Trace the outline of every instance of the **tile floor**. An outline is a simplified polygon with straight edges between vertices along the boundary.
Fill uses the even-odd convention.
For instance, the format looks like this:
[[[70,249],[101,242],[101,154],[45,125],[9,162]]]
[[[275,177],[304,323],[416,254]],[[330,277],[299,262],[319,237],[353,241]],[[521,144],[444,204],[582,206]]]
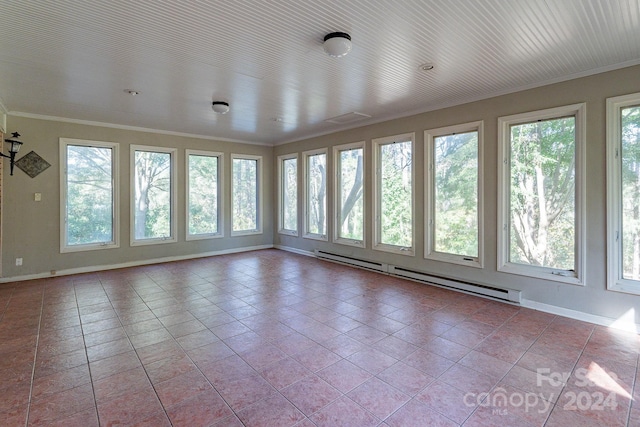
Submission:
[[[0,289],[0,422],[2,426],[297,426],[581,426],[640,426],[639,336],[463,294],[275,250],[263,251],[2,285]]]

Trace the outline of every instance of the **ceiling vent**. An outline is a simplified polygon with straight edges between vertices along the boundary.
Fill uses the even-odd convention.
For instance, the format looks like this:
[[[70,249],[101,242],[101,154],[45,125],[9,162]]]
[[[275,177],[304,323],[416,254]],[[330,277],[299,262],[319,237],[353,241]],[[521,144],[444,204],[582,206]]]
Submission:
[[[372,117],[369,115],[357,112],[351,112],[345,114],[328,119],[324,120],[327,122],[337,124],[347,124],[366,119]]]

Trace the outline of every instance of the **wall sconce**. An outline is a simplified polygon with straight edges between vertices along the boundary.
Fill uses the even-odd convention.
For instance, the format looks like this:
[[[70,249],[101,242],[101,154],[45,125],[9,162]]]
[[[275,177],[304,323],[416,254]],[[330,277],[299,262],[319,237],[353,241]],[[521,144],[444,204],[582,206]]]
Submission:
[[[14,165],[15,161],[15,157],[23,143],[17,139],[21,135],[17,132],[13,132],[11,138],[5,139],[5,142],[9,144],[9,155],[3,154],[5,153],[0,152],[0,156],[5,157],[10,159],[10,175],[13,176]]]

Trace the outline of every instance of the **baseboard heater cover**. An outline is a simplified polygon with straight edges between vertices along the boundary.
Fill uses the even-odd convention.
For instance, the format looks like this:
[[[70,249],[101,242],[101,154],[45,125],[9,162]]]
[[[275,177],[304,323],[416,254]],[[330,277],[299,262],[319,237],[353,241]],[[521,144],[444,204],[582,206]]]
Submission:
[[[366,269],[381,272],[388,272],[388,264],[371,261],[364,260],[356,258],[345,256],[323,251],[317,249],[313,252],[315,252],[316,256],[321,259],[325,259],[337,262],[343,264],[355,266]]]
[[[396,266],[390,265],[388,273],[396,276],[408,278],[419,281],[455,289],[474,294],[481,295],[501,300],[521,304],[521,291],[517,290],[499,288],[483,285],[469,283],[431,275],[423,272],[411,270]]]

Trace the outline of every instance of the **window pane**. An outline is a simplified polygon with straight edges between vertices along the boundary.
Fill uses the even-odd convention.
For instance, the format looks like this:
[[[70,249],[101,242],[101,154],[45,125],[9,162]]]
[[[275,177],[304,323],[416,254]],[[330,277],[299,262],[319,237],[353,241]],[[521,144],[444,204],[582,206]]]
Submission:
[[[477,257],[478,253],[478,131],[444,136],[434,138],[434,165],[435,169],[434,210],[434,249],[438,252]]]
[[[284,230],[297,231],[297,158],[292,158],[290,159],[284,159],[282,165],[282,202],[282,227]]]
[[[189,205],[188,233],[193,235],[200,234],[213,234],[218,232],[218,156],[195,155],[190,154],[188,167],[189,189],[188,201]]]
[[[308,156],[307,161],[308,174],[307,191],[308,197],[307,204],[308,226],[307,232],[310,234],[325,235],[326,225],[326,154],[317,154]]]
[[[113,218],[114,194],[112,169],[113,161],[111,148],[67,145],[67,204],[66,208],[67,228],[67,246],[110,242],[114,241],[113,230]]]
[[[622,203],[622,273],[624,279],[640,280],[640,105],[621,109],[622,164],[621,179],[622,194],[619,196]]]
[[[363,240],[363,227],[364,223],[363,202],[363,148],[339,151],[339,185],[338,185],[339,197],[338,216],[339,224],[337,224],[338,232],[338,238],[358,240]]]
[[[233,231],[252,231],[258,229],[258,182],[257,178],[258,168],[258,161],[254,159],[246,159],[234,158],[233,161],[233,220]]]
[[[136,151],[134,172],[135,184],[135,215],[134,219],[135,239],[147,239],[171,237],[171,154],[160,152]]]
[[[380,228],[380,243],[405,247],[412,247],[412,145],[411,141],[380,145]]]
[[[510,165],[510,245],[509,252],[510,262],[567,270],[575,270],[576,227],[575,212],[575,154],[576,150],[575,117],[566,117],[511,126],[510,145],[511,156]]]

